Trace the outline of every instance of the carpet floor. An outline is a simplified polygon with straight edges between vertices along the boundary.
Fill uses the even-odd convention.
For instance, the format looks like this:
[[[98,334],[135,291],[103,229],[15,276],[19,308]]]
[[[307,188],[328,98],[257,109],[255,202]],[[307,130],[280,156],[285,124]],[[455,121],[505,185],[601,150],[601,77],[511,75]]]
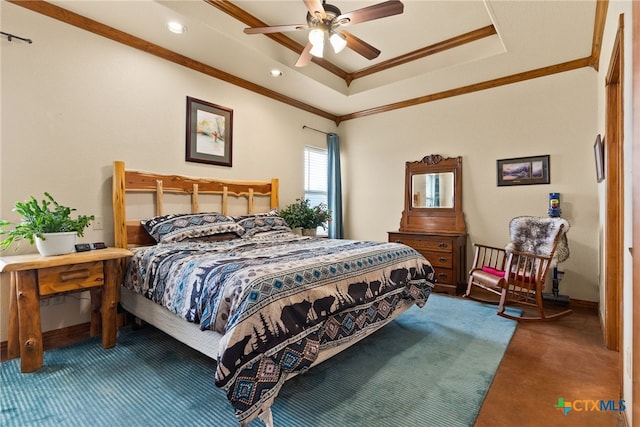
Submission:
[[[285,384],[272,407],[275,427],[328,426],[342,427],[349,426],[385,427],[390,426],[472,426],[518,322],[496,316],[496,306],[434,294],[423,309],[413,307],[381,330],[349,349]],[[214,386],[214,362],[152,327],[135,330],[120,330],[116,347],[104,351],[96,338],[45,352],[43,368],[35,373],[20,374],[18,358],[0,364],[1,385],[0,426],[181,426],[185,425],[236,426],[237,422],[223,392]],[[250,427],[263,425],[258,419]]]

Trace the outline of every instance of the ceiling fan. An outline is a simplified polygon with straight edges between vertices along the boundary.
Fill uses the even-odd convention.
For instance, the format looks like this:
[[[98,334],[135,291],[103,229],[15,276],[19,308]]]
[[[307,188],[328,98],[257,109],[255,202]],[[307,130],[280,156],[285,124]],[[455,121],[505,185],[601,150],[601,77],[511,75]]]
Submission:
[[[404,6],[402,2],[397,0],[391,0],[343,14],[336,6],[326,3],[326,0],[303,0],[308,10],[306,20],[308,24],[300,24],[245,28],[244,33],[249,34],[262,34],[303,30],[309,30],[308,42],[295,65],[301,68],[309,63],[313,56],[319,57],[323,56],[325,39],[329,41],[335,53],[338,53],[347,47],[370,60],[378,57],[381,51],[341,28],[347,26],[403,13]]]

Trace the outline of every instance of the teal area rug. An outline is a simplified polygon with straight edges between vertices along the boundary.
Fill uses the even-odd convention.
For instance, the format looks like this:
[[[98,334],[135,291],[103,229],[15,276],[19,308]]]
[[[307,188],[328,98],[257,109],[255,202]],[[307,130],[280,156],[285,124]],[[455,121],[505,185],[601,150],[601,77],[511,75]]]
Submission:
[[[330,426],[385,426],[472,426],[518,322],[496,316],[496,306],[433,294],[423,309],[413,307],[387,326],[353,347],[286,383],[272,408],[275,427]],[[1,381],[0,426],[182,426],[187,425],[232,426],[238,425],[223,392],[214,386],[214,361],[181,344],[154,328],[147,327],[136,331],[125,329],[120,331],[116,347],[106,350],[101,348],[99,339],[93,338],[74,345],[45,352],[43,368],[35,373],[19,374],[19,358],[0,364]],[[250,427],[263,425],[261,421],[255,420]]]

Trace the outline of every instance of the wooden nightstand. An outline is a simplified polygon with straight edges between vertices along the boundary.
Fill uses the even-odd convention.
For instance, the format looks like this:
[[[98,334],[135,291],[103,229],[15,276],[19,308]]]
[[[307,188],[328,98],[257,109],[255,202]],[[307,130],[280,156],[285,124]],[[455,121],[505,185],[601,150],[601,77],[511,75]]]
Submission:
[[[91,336],[102,334],[102,348],[109,348],[115,346],[117,329],[116,317],[118,286],[121,275],[121,260],[132,255],[129,250],[120,248],[107,248],[103,249],[46,257],[34,254],[0,257],[0,272],[11,272],[8,349],[8,359],[21,356],[21,372],[26,373],[35,371],[41,368],[43,363],[43,351],[39,297],[74,291],[89,290],[91,295]]]

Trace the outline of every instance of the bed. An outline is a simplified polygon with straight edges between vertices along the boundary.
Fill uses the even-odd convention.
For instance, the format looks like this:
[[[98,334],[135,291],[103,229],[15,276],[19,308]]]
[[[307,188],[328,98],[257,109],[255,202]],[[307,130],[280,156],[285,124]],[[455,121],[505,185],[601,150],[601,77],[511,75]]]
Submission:
[[[246,425],[257,417],[272,426],[271,406],[284,381],[324,361],[384,326],[414,304],[424,306],[434,285],[434,270],[425,258],[413,249],[403,244],[305,237],[294,234],[278,213],[278,180],[260,181],[228,181],[126,170],[124,162],[115,161],[113,171],[114,245],[131,249],[135,255],[127,262],[120,297],[122,309],[214,359],[216,364],[215,384],[225,392],[240,425]]]

